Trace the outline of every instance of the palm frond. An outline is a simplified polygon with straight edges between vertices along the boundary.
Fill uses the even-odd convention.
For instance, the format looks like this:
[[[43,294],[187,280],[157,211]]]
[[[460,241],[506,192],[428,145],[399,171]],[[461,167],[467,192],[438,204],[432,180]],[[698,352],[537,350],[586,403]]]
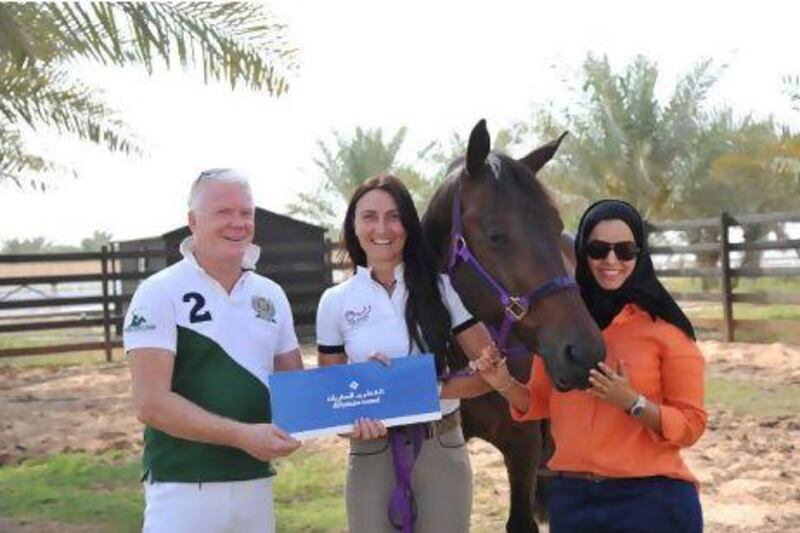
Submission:
[[[61,173],[68,172],[75,173],[54,162],[44,158],[27,150],[18,131],[6,122],[0,120],[0,181],[11,181],[18,187],[45,191],[48,183],[40,177],[48,173],[60,172]]]
[[[135,64],[143,65],[150,73],[159,62],[170,68],[176,61],[182,65],[196,64],[202,68],[205,80],[228,81],[232,88],[241,85],[279,95],[288,89],[287,74],[296,67],[296,51],[289,45],[285,25],[278,23],[262,4],[247,2],[214,3],[210,2],[113,2],[67,3],[46,2],[6,4],[0,12],[0,29],[5,30],[0,41],[0,53],[4,52],[19,65],[83,57],[105,64],[124,66]]]
[[[69,77],[65,72],[54,67],[39,67],[35,65],[20,68],[0,58],[0,113],[9,122],[25,121],[32,129],[44,124],[60,132],[72,134],[83,140],[99,144],[111,151],[129,154],[142,152],[138,140],[130,133],[115,111],[99,99],[93,89]]]

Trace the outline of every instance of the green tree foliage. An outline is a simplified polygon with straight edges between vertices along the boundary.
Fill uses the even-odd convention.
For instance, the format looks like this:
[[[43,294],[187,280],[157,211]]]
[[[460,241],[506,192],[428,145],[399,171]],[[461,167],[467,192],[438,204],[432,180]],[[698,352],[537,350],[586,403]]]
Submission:
[[[579,105],[562,112],[545,111],[536,116],[529,129],[547,139],[567,129],[571,134],[558,152],[561,156],[549,171],[547,182],[564,197],[573,200],[572,206],[580,212],[590,201],[604,197],[622,198],[634,204],[651,220],[716,216],[723,210],[740,213],[787,209],[797,207],[798,183],[798,137],[771,119],[735,118],[732,110],[709,111],[705,109],[708,92],[719,76],[710,61],[703,61],[679,79],[666,103],[660,102],[656,96],[657,65],[640,56],[618,73],[613,72],[607,59],[589,55],[583,66]]]
[[[21,254],[58,253],[77,252],[81,251],[78,247],[66,245],[62,245],[54,244],[48,241],[43,237],[36,237],[28,239],[11,239],[3,241],[0,253],[5,254]]]
[[[112,234],[105,231],[97,230],[93,232],[92,236],[83,239],[80,246],[82,251],[93,252],[100,251],[103,246],[108,246],[112,241]]]
[[[69,65],[76,60],[88,60],[103,65],[143,67],[151,75],[157,65],[172,67],[193,65],[201,68],[206,81],[227,81],[232,88],[242,85],[278,96],[289,88],[285,75],[295,66],[294,51],[286,40],[285,27],[277,23],[262,4],[242,2],[213,3],[209,2],[154,3],[150,2],[36,3],[0,3],[0,180],[10,180],[20,186],[45,187],[40,173],[61,168],[56,163],[27,149],[20,132],[49,128],[101,146],[110,151],[128,154],[140,151],[140,144],[118,114],[105,103],[98,92],[69,73]]]
[[[35,237],[37,238],[25,239],[11,239],[3,241],[2,254],[22,254],[45,253],[52,244],[47,241],[44,237]]]
[[[690,174],[698,170],[695,149],[696,142],[703,129],[702,107],[709,89],[718,78],[709,61],[703,61],[680,79],[667,102],[660,103],[655,94],[658,73],[656,65],[642,57],[638,57],[619,74],[613,72],[607,59],[590,56],[584,62],[582,74],[583,78],[577,105],[561,112],[545,111],[536,116],[530,129],[543,138],[553,138],[565,130],[571,133],[559,151],[560,157],[548,171],[548,183],[567,198],[583,200],[572,203],[580,210],[591,200],[608,196],[626,199],[638,206],[646,217],[660,219],[672,213]]]
[[[795,76],[789,76],[784,79],[784,88],[785,92],[789,97],[796,111],[800,111],[800,75]]]
[[[319,155],[313,159],[316,166],[322,173],[322,182],[315,192],[307,193],[300,193],[296,201],[289,205],[289,213],[335,231],[341,224],[347,203],[358,186],[368,178],[382,172],[389,171],[393,172],[406,183],[410,190],[417,191],[421,190],[424,179],[412,166],[401,164],[398,159],[398,153],[402,147],[407,132],[406,128],[401,128],[386,141],[382,129],[363,129],[358,127],[350,138],[335,131],[333,143],[318,141]]]
[[[466,153],[467,139],[458,133],[452,134],[445,142],[433,141],[418,152],[413,163],[406,163],[399,160],[398,155],[405,141],[407,128],[400,129],[385,142],[382,129],[367,129],[357,128],[350,138],[334,131],[334,142],[329,144],[318,140],[319,154],[313,161],[323,174],[321,185],[312,193],[300,193],[296,201],[289,205],[290,214],[328,228],[335,233],[340,228],[347,203],[355,190],[364,180],[381,172],[390,171],[400,178],[409,190],[420,214],[425,210],[432,195],[445,178],[449,164]],[[519,142],[520,137],[517,131],[504,129],[495,136],[494,149],[505,150]]]
[[[26,254],[49,253],[86,252],[96,252],[100,251],[102,246],[109,245],[112,241],[112,233],[96,229],[90,237],[82,239],[80,247],[76,246],[55,244],[49,241],[44,237],[37,237],[26,239],[12,239],[4,240],[0,249],[0,254]]]

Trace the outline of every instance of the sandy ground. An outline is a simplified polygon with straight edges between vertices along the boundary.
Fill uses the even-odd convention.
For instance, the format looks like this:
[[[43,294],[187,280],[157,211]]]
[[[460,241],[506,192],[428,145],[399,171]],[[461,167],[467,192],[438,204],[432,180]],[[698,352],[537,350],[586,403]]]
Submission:
[[[702,484],[702,497],[708,532],[745,532],[800,531],[800,413],[780,417],[739,415],[728,409],[711,406],[708,430],[698,444],[683,454]],[[93,452],[115,449],[139,453],[141,427],[131,414],[127,368],[122,362],[93,367],[30,368],[0,367],[0,466],[14,464],[26,458],[57,452],[82,450]],[[800,347],[777,344],[722,343],[706,341],[700,345],[709,362],[709,372],[713,375],[759,382],[767,385],[780,384],[800,387]],[[489,445],[479,440],[469,444],[475,475],[475,507],[473,521],[474,531],[501,531],[505,518],[508,492],[501,456]],[[72,528],[50,523],[26,523],[0,518],[0,531],[92,531],[91,527]],[[327,439],[310,444],[334,453],[345,453],[343,441]]]

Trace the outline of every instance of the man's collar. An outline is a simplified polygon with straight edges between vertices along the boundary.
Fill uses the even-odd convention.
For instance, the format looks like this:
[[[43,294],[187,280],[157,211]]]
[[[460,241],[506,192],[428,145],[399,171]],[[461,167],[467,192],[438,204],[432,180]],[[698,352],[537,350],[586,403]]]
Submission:
[[[241,266],[244,270],[255,270],[257,262],[260,256],[261,251],[260,247],[251,243],[248,246],[242,259]],[[183,240],[179,246],[179,250],[183,257],[192,263],[199,267],[199,265],[194,254],[194,239],[192,235],[190,235]]]

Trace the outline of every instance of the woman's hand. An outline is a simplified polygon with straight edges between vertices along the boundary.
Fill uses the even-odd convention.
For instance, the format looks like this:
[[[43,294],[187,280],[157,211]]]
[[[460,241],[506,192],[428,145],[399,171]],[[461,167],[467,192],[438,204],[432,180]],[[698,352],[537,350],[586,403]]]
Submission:
[[[588,392],[599,398],[620,408],[626,410],[635,402],[638,395],[631,387],[624,369],[622,362],[617,363],[617,371],[613,370],[604,363],[600,362],[598,366],[600,370],[592,369],[590,373],[589,381],[592,386]]]
[[[368,358],[368,360],[374,360],[386,367],[390,366],[391,362],[391,358],[383,353],[377,352],[373,352]]]
[[[359,418],[354,423],[353,431],[351,433],[344,435],[355,440],[371,440],[383,437],[387,435],[387,429],[382,421],[364,418]]]
[[[506,363],[506,359],[502,357],[499,351],[493,343],[483,349],[479,358],[471,362],[470,366],[479,372],[481,377],[496,390],[505,390],[510,385],[513,378],[510,375]]]

